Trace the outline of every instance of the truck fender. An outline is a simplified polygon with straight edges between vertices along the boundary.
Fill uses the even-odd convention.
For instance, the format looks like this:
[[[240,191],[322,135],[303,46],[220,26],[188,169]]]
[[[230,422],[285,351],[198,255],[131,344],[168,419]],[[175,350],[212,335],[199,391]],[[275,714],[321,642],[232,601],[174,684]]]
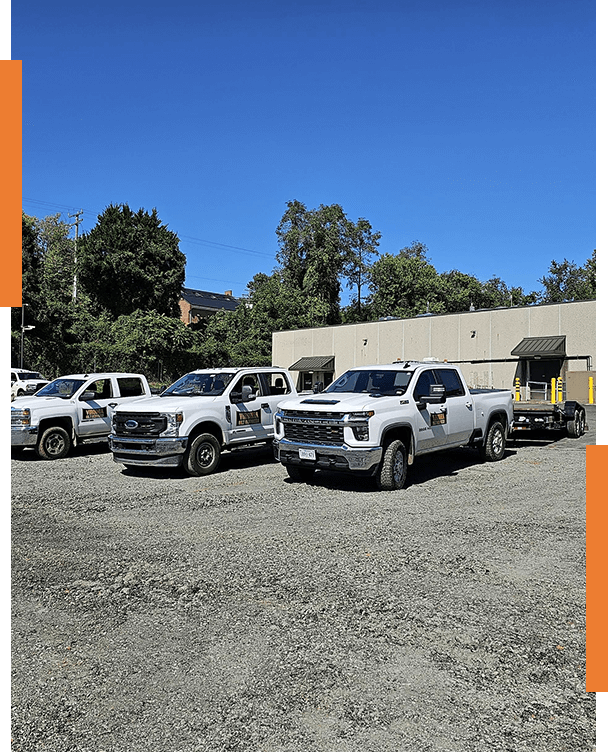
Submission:
[[[73,420],[70,416],[61,416],[59,417],[54,417],[44,418],[39,422],[38,431],[39,436],[41,436],[45,429],[51,426],[59,426],[63,428],[67,431],[74,446],[76,445],[77,441]]]
[[[209,433],[215,436],[219,442],[221,447],[224,447],[227,443],[222,428],[214,421],[206,420],[202,420],[192,425],[187,435],[189,443],[201,433]]]
[[[380,445],[385,446],[389,436],[392,438],[400,438],[406,446],[408,453],[407,462],[412,466],[416,452],[416,445],[415,432],[409,422],[403,423],[391,424],[382,430]]]
[[[497,419],[502,423],[505,429],[505,433],[508,435],[510,431],[511,427],[508,421],[508,416],[506,412],[502,408],[497,408],[490,412],[487,418],[484,434],[484,440],[492,423]]]
[[[581,405],[577,401],[571,400],[567,400],[564,404],[564,412],[566,419],[573,419],[577,411],[583,409]]]

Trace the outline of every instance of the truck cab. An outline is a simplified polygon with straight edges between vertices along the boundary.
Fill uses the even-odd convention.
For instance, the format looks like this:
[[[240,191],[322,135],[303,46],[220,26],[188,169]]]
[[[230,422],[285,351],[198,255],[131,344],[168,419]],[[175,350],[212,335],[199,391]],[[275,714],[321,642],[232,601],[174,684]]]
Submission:
[[[464,445],[477,446],[484,458],[493,460],[503,458],[506,437],[513,422],[512,394],[509,390],[469,390],[457,365],[448,363],[408,361],[385,365],[352,368],[337,379],[319,395],[280,402],[275,423],[275,457],[284,464],[291,478],[302,480],[310,477],[317,468],[372,475],[382,490],[394,490],[404,486],[407,468],[416,456]]]

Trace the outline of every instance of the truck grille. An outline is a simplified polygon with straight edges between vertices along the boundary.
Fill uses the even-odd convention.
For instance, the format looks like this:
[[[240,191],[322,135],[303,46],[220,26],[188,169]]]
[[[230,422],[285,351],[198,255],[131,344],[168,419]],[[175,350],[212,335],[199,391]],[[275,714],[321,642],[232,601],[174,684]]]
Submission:
[[[114,415],[114,431],[117,436],[157,436],[165,430],[167,426],[167,422],[166,417],[157,412],[143,413],[131,413],[121,412]]]
[[[344,440],[344,434],[343,423],[344,413],[332,413],[313,411],[289,410],[284,412],[283,419],[286,439],[302,443],[341,446]]]

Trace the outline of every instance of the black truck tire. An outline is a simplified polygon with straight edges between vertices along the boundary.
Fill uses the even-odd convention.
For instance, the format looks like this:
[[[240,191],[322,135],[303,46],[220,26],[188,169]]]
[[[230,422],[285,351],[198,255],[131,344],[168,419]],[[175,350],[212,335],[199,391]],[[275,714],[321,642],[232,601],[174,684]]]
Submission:
[[[214,435],[207,433],[202,433],[195,437],[191,442],[184,458],[184,466],[187,473],[192,476],[203,476],[213,473],[217,468],[220,461],[221,451],[220,443]]]
[[[39,457],[44,460],[52,460],[61,459],[67,456],[72,446],[72,442],[67,430],[60,426],[50,426],[44,430],[36,446],[36,451]]]
[[[489,428],[484,442],[479,451],[481,459],[485,461],[497,461],[502,459],[505,451],[506,443],[505,429],[500,421],[494,421]]]
[[[377,488],[384,491],[389,491],[402,489],[405,485],[407,474],[407,454],[405,446],[401,440],[396,439],[389,443],[385,448],[381,462],[375,477]]]

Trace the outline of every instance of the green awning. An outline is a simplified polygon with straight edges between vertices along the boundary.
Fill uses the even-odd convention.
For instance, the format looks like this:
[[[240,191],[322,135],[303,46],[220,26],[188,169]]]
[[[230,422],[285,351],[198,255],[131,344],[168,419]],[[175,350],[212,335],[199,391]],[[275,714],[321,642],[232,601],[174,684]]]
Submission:
[[[543,337],[529,337],[525,338],[511,351],[511,355],[521,358],[562,358],[566,357],[566,336],[545,336]]]
[[[334,371],[334,356],[307,356],[301,358],[295,363],[289,367],[289,370],[294,371]]]

